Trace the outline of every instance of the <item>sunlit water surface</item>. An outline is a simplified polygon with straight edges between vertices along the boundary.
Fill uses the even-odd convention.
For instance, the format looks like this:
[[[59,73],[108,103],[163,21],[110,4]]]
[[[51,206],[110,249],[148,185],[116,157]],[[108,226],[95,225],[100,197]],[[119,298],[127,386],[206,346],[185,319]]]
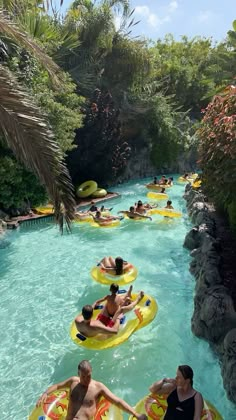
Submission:
[[[11,244],[4,249],[0,249],[0,300],[0,323],[1,339],[0,354],[1,368],[0,375],[1,383],[0,416],[1,420],[23,420],[30,413],[38,396],[51,384],[62,380],[77,373],[77,363],[83,359],[89,359],[93,367],[93,377],[103,382],[114,392],[132,405],[148,393],[148,387],[156,380],[165,376],[175,376],[176,368],[179,364],[190,364],[195,371],[194,384],[218,409],[226,420],[236,419],[236,408],[227,399],[222,384],[219,362],[207,343],[193,336],[190,326],[193,309],[194,280],[189,271],[190,254],[182,246],[186,232],[190,229],[191,224],[187,216],[183,199],[184,185],[176,185],[172,188],[170,196],[175,208],[183,211],[183,218],[168,222],[158,215],[152,221],[138,222],[124,220],[119,227],[109,229],[95,228],[87,224],[74,224],[72,235],[60,235],[57,227],[51,223],[43,223],[29,227],[22,226],[18,231],[6,234]],[[132,335],[130,339],[118,347],[102,351],[87,350],[77,346],[70,340],[69,327],[72,320],[84,304],[92,302],[107,292],[108,288],[93,281],[90,276],[90,269],[105,255],[120,255],[138,267],[139,275],[134,284],[135,291],[142,289],[157,299],[159,310],[156,317],[151,324]],[[147,190],[143,186],[146,180],[120,185],[113,189],[121,194],[121,198],[109,201],[109,206],[113,206],[113,212],[127,208],[139,199],[145,200]]]

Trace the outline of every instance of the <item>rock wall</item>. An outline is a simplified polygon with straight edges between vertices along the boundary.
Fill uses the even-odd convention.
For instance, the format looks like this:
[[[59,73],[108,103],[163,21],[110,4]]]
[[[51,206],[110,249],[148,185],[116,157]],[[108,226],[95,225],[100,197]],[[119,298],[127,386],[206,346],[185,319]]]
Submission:
[[[178,158],[170,165],[164,165],[159,168],[155,167],[151,161],[151,149],[147,147],[143,147],[142,149],[137,149],[134,147],[132,147],[132,154],[130,159],[128,160],[126,168],[123,174],[119,178],[116,182],[122,182],[130,180],[155,176],[158,174],[171,173],[183,173],[187,171],[194,172],[196,168],[196,162],[197,158],[196,153],[194,149],[188,151],[180,154]]]
[[[187,203],[187,208],[191,219],[195,226],[190,231],[185,237],[184,246],[190,250],[192,259],[190,266],[190,271],[194,276],[196,280],[196,284],[194,302],[194,310],[191,322],[192,331],[197,336],[205,339],[212,344],[219,356],[221,361],[221,369],[224,385],[229,399],[236,402],[236,313],[234,307],[233,301],[228,288],[224,286],[220,270],[221,266],[221,243],[217,235],[213,206],[208,203],[206,197],[200,192],[192,189],[190,185],[187,184],[184,197]]]

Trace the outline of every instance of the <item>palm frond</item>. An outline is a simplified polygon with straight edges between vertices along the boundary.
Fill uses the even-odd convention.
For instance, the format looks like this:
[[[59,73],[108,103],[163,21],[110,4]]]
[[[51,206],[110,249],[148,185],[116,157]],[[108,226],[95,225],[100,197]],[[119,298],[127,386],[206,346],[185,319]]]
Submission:
[[[5,67],[0,64],[0,95],[1,99],[0,108],[0,127],[8,146],[22,163],[36,174],[41,182],[45,186],[54,205],[56,219],[62,229],[63,227],[63,215],[65,219],[67,227],[69,228],[74,215],[74,208],[73,187],[60,150],[54,139],[53,133],[42,116],[42,111],[33,103],[32,98],[27,95],[20,87],[11,72]]]
[[[2,34],[6,37],[13,39],[17,44],[25,48],[33,54],[38,61],[42,64],[49,74],[51,78],[55,84],[59,84],[61,80],[61,70],[57,64],[53,61],[51,57],[49,57],[29,35],[20,29],[14,23],[4,11],[0,9],[0,34]]]

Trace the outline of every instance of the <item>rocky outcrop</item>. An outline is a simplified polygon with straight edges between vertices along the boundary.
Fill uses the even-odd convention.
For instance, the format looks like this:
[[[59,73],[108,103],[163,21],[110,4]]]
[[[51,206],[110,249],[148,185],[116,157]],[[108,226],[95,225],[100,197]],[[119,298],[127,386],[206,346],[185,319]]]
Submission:
[[[230,399],[236,402],[236,313],[233,300],[229,289],[224,284],[221,272],[222,258],[221,240],[217,236],[217,232],[213,206],[209,204],[206,197],[200,192],[192,189],[190,185],[187,184],[184,197],[187,203],[187,207],[189,214],[194,226],[185,237],[184,246],[190,250],[192,259],[190,266],[190,271],[194,276],[196,280],[194,303],[194,310],[191,323],[192,330],[195,335],[203,338],[210,342],[218,353],[222,363],[222,374],[225,388]]]

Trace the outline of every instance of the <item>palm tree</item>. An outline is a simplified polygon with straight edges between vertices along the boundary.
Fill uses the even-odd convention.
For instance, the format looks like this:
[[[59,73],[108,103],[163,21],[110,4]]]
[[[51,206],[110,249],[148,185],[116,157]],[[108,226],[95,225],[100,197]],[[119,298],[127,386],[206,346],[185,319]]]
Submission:
[[[42,115],[42,111],[35,105],[33,100],[19,85],[13,75],[4,64],[0,64],[0,94],[1,98],[0,109],[0,128],[7,145],[21,162],[35,173],[38,177],[42,184],[44,184],[53,203],[57,222],[63,227],[63,217],[64,215],[68,228],[74,214],[74,208],[73,187],[60,150],[54,139],[53,134],[46,121]],[[14,42],[30,51],[40,62],[48,72],[55,86],[58,86],[62,78],[62,74],[59,68],[27,34],[19,29],[9,18],[4,11],[0,10],[0,32],[3,36],[14,40]]]

